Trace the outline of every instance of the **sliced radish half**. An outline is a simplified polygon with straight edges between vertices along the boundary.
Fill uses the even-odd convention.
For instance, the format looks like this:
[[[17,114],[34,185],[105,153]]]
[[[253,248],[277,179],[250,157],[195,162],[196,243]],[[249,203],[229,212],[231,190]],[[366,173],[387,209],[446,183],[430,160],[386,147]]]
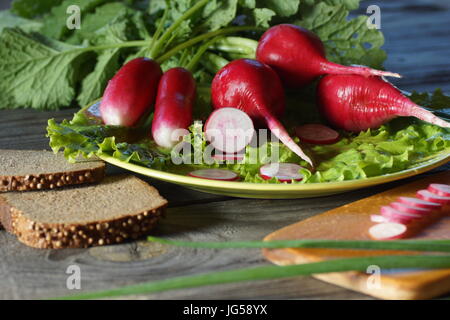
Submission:
[[[300,181],[303,179],[303,175],[299,171],[302,167],[299,165],[291,163],[270,163],[260,167],[260,175],[263,179],[268,180],[276,177],[279,181],[283,182]]]
[[[402,212],[414,214],[418,214],[423,216],[431,213],[434,210],[427,208],[423,208],[415,206],[411,206],[400,202],[394,202],[390,204],[390,207]]]
[[[242,154],[229,154],[217,153],[212,156],[213,159],[217,161],[241,161],[244,159],[244,155]]]
[[[450,197],[450,185],[442,184],[430,184],[427,190],[439,196]]]
[[[215,148],[228,154],[232,154],[243,150],[251,141],[255,132],[252,120],[246,113],[236,108],[220,108],[211,113],[205,125],[205,137]]]
[[[406,234],[407,228],[405,225],[397,223],[389,222],[380,223],[373,226],[369,229],[369,233],[372,238],[378,240],[388,240],[402,238]]]
[[[404,224],[408,224],[412,222],[417,219],[420,219],[422,216],[418,214],[414,214],[410,213],[402,212],[391,207],[387,206],[383,206],[380,211],[382,216],[386,218],[391,222],[401,223]]]
[[[442,204],[434,202],[424,200],[410,197],[399,197],[397,202],[400,202],[410,206],[413,206],[421,208],[426,208],[434,210],[442,208]]]
[[[444,205],[449,204],[450,202],[450,197],[448,197],[440,196],[431,192],[427,190],[419,190],[417,193],[417,197],[423,200],[438,203]]]
[[[370,217],[371,221],[377,223],[389,222],[389,220],[385,217],[380,215],[372,214]]]
[[[213,180],[230,181],[234,181],[238,179],[240,177],[234,172],[229,170],[221,169],[201,169],[199,170],[193,171],[189,173],[189,176],[205,179]]]
[[[321,124],[307,124],[295,128],[295,132],[297,137],[303,142],[314,144],[333,144],[339,140],[339,133],[336,131],[328,127]]]

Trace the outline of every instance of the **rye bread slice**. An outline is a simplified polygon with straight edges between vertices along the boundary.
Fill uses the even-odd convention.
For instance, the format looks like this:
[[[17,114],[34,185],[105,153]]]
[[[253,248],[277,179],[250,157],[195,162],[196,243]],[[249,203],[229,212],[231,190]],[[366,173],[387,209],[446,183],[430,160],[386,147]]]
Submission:
[[[0,192],[13,191],[22,191],[52,189],[69,185],[98,182],[105,176],[105,163],[100,160],[81,160],[74,164],[68,162],[62,153],[54,154],[53,152],[42,150],[4,150],[0,149]]]
[[[133,176],[125,175],[106,177],[100,184],[72,187],[45,191],[17,192],[4,193],[0,195],[0,221],[6,230],[16,235],[19,240],[25,244],[36,248],[76,248],[108,244],[119,243],[129,239],[135,239],[147,234],[163,214],[167,201],[159,195],[158,191],[143,181]]]

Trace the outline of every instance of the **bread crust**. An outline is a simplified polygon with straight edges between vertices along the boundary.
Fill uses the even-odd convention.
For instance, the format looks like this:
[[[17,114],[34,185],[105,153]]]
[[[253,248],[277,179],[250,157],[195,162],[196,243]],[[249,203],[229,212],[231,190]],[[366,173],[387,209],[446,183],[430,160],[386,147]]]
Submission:
[[[95,168],[54,173],[28,175],[24,176],[0,176],[0,192],[17,191],[27,191],[38,190],[53,189],[71,185],[76,185],[86,183],[93,183],[101,181],[105,175],[105,163],[99,161],[99,166]]]
[[[147,234],[157,223],[164,214],[167,202],[159,208],[155,208],[113,219],[99,221],[83,224],[52,224],[36,222],[29,219],[19,210],[10,204],[2,197],[0,197],[0,218],[5,230],[17,236],[18,240],[27,245],[35,248],[46,249],[79,248],[86,248],[91,246],[104,245],[119,243],[132,239],[137,239]]]

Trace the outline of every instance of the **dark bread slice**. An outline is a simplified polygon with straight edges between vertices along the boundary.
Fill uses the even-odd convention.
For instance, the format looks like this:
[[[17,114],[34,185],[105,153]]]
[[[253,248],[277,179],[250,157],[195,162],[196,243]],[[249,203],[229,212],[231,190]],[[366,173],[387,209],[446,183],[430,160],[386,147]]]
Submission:
[[[105,163],[100,160],[80,160],[79,162],[72,164],[67,161],[62,153],[54,154],[53,152],[42,150],[4,150],[0,149],[0,192],[13,191],[22,191],[52,189],[69,185],[98,182],[105,176]]]
[[[163,214],[167,201],[159,195],[158,191],[143,181],[133,176],[108,176],[99,184],[44,191],[18,192],[5,193],[0,195],[0,221],[6,230],[16,235],[19,240],[25,244],[37,248],[76,248],[116,243],[120,243],[127,239],[135,239],[144,235],[154,226]]]

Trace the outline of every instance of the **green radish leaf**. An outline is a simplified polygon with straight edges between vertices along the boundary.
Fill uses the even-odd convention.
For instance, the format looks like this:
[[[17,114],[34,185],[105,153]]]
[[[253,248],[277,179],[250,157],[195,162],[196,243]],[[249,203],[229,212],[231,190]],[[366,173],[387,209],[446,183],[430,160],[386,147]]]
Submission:
[[[10,28],[19,27],[26,32],[37,31],[39,30],[42,24],[42,23],[38,21],[25,19],[14,14],[11,11],[7,10],[2,10],[4,11],[0,11],[0,34],[3,29],[7,27]]]
[[[257,2],[258,6],[260,5],[269,9],[276,13],[279,17],[288,17],[293,15],[297,13],[299,9],[300,0],[287,0],[283,1],[275,0],[263,0]]]
[[[0,88],[2,93],[0,97],[0,106],[10,108],[27,107],[41,109],[55,110],[61,107],[70,105],[75,95],[74,87],[80,71],[79,67],[87,57],[84,51],[77,47],[54,41],[37,34],[28,34],[18,29],[12,29],[6,28],[0,36]]]
[[[46,17],[41,31],[45,36],[59,40],[61,40],[69,34],[75,32],[67,29],[67,20],[69,16],[67,13],[67,8],[70,6],[75,5],[79,7],[82,15],[82,17],[86,14],[94,10],[98,6],[103,4],[109,0],[64,0],[60,5],[52,8],[50,13]]]
[[[33,0],[14,0],[11,5],[11,11],[15,14],[22,17],[26,18],[31,19],[44,14],[48,13],[54,6],[58,6],[63,0],[37,0],[39,1]]]

